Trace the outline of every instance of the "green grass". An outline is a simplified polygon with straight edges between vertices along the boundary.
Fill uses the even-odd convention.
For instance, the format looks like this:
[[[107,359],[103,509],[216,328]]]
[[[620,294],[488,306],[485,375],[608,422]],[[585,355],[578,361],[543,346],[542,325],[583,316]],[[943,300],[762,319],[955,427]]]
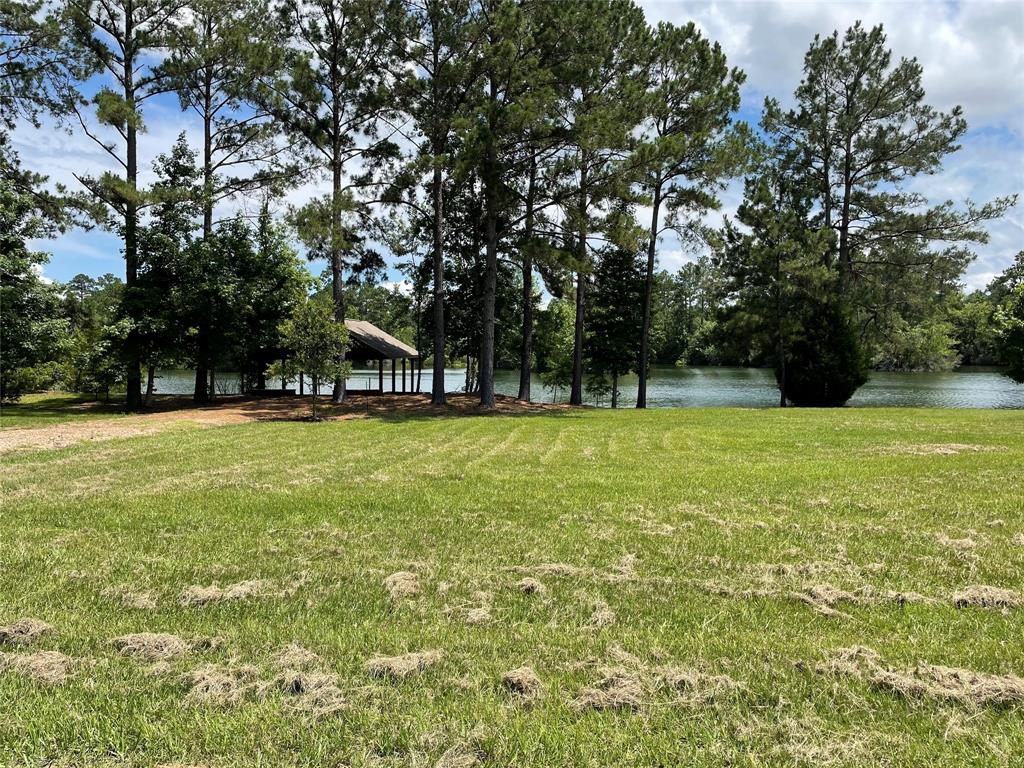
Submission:
[[[403,766],[467,765],[474,755],[485,766],[1013,765],[1024,753],[1024,708],[903,696],[858,678],[815,671],[837,649],[867,645],[895,669],[925,663],[1024,676],[1024,611],[952,607],[951,592],[978,583],[1024,592],[1024,468],[1024,412],[852,409],[829,411],[672,410],[481,418],[420,418],[314,423],[260,423],[204,429],[177,424],[158,434],[3,457],[0,625],[28,615],[53,623],[56,632],[12,653],[57,649],[75,660],[66,683],[49,687],[10,671],[0,674],[0,764],[132,765]],[[345,708],[321,718],[293,707],[303,700],[273,686],[228,705],[191,704],[185,674],[205,664],[253,667],[257,681],[274,681],[273,654],[293,641],[315,652],[344,695]],[[222,639],[159,668],[116,653],[110,638],[143,631]],[[644,685],[637,711],[578,711],[572,700],[611,667],[623,667]],[[836,605],[841,615],[826,616],[790,595],[818,583],[849,590],[916,592],[935,601],[901,604],[884,598]],[[731,677],[738,689],[699,703],[656,682],[663,667],[681,667]],[[401,683],[375,679],[364,668],[371,656],[443,649],[443,662]],[[266,594],[198,607],[181,607],[177,598],[188,585],[231,584],[265,579]],[[516,702],[500,686],[501,673],[528,663],[546,689],[534,705]],[[538,575],[548,593],[527,597],[514,586],[543,562],[581,568],[573,576]],[[392,602],[381,582],[400,569],[419,574],[422,594]],[[127,608],[110,588],[153,595],[156,608]],[[490,592],[491,623],[469,627],[466,612],[488,600],[477,591]],[[591,627],[592,612],[602,602],[616,615],[606,627]],[[615,565],[635,554],[635,578],[616,579]],[[958,550],[947,539],[972,538]]]
[[[51,424],[87,419],[108,418],[123,412],[123,404],[117,402],[105,403],[84,395],[48,392],[48,393],[26,395],[17,402],[0,404],[0,429],[44,426]]]

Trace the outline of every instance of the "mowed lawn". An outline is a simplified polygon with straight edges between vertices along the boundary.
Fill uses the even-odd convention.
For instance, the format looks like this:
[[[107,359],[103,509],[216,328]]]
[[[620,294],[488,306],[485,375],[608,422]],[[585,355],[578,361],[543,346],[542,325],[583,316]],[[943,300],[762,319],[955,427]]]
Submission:
[[[1013,607],[1024,591],[1024,412],[842,409],[826,411],[718,410],[587,411],[514,416],[382,418],[318,423],[268,422],[202,428],[176,422],[156,433],[1,456],[0,627],[35,618],[52,628],[21,624],[0,648],[0,765],[389,766],[1022,765],[1024,758],[1024,606]]]

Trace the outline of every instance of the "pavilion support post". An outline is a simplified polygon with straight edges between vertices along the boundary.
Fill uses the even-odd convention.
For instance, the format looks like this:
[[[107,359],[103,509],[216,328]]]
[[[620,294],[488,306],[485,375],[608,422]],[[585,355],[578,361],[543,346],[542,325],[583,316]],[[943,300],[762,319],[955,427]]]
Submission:
[[[287,386],[287,382],[285,373],[286,367],[286,361],[283,356],[281,360],[282,368],[282,376],[281,383],[282,395]]]
[[[384,385],[383,376],[384,372],[383,365],[384,360],[382,358],[378,360],[378,384],[379,394],[383,395],[384,389]]]
[[[405,394],[407,390],[406,385],[406,371],[407,363],[404,357],[402,360],[402,393]]]
[[[392,357],[391,362],[391,392],[394,393],[396,392],[396,361]]]
[[[418,395],[421,391],[422,369],[422,358],[416,358],[415,362],[417,366],[417,375],[415,389],[415,391]]]

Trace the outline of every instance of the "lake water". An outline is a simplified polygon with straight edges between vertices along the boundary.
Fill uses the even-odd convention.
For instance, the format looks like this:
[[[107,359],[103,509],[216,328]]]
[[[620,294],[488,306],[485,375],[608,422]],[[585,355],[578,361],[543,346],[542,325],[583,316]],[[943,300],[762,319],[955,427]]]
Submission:
[[[854,406],[977,408],[1024,408],[1024,385],[1019,385],[997,371],[960,369],[952,372],[930,373],[873,372],[868,383],[859,389],[848,405]],[[772,371],[765,369],[710,367],[655,367],[648,383],[648,404],[653,407],[772,407],[778,404],[779,397]],[[163,394],[191,394],[195,375],[186,370],[165,370],[158,373],[157,392]],[[354,370],[347,383],[350,389],[377,388],[377,370]],[[518,393],[518,371],[497,370],[496,389],[501,394],[514,395]],[[548,402],[568,400],[568,390],[553,391],[544,388],[538,376],[534,376],[532,390],[534,400]],[[465,386],[465,372],[461,369],[446,369],[446,391],[461,391]],[[623,378],[621,405],[627,407],[635,404],[636,376]],[[217,389],[225,394],[238,392],[237,375],[225,373],[218,375]],[[422,379],[422,391],[430,391],[431,370],[424,369]],[[384,377],[386,391],[390,389],[390,374],[388,370]],[[398,391],[402,390],[400,368],[397,375]],[[321,387],[321,392],[329,392],[330,387]],[[306,393],[311,390],[307,376]]]

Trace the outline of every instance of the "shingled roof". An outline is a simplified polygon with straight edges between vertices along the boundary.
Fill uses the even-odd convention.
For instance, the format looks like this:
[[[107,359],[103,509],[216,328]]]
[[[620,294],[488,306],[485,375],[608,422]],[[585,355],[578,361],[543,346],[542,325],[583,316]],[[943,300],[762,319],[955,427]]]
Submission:
[[[357,350],[357,345],[361,345],[376,356],[387,359],[419,358],[419,352],[414,348],[406,344],[369,322],[360,320],[346,319],[345,323],[353,343],[353,350]]]

